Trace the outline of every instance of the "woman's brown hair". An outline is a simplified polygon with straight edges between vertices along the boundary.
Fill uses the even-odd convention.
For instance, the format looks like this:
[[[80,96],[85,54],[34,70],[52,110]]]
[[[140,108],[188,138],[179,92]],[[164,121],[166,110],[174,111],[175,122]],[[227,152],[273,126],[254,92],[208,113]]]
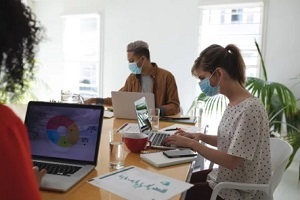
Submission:
[[[232,79],[236,80],[242,85],[244,85],[246,80],[245,75],[245,65],[239,49],[239,48],[232,44],[228,44],[224,49],[221,45],[213,44],[201,52],[199,57],[196,59],[192,68],[191,71],[193,75],[196,75],[195,72],[196,69],[201,69],[208,72],[212,73],[216,70],[215,69],[219,67],[227,71],[227,72]]]

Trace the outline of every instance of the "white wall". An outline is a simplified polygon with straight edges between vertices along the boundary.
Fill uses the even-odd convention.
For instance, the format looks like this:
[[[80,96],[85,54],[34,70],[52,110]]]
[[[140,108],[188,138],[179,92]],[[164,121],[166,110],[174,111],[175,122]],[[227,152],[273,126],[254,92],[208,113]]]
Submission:
[[[51,87],[55,90],[51,91],[43,91],[39,93],[40,100],[58,99],[59,95],[60,95],[61,85],[63,82],[63,74],[60,72],[63,72],[63,47],[62,43],[63,35],[62,28],[63,30],[63,23],[61,16],[64,11],[64,5],[63,1],[57,0],[52,1],[50,0],[40,0],[42,1],[32,2],[33,8],[38,19],[45,28],[46,37],[41,43],[39,47],[39,51],[38,55],[37,60],[40,64],[40,68],[39,72],[40,78],[44,80],[47,83],[51,83]]]
[[[129,73],[126,49],[127,44],[136,40],[143,40],[149,43],[151,56],[151,60],[160,66],[172,72],[176,78],[182,107],[187,110],[195,97],[195,80],[191,75],[190,70],[194,60],[198,54],[197,50],[198,24],[199,17],[197,5],[197,0],[184,1],[180,0],[154,0],[150,1],[144,0],[113,0],[109,1],[83,0],[66,0],[62,1],[40,0],[34,2],[34,8],[38,17],[47,28],[47,32],[50,42],[44,42],[40,49],[40,60],[47,69],[49,78],[53,75],[60,78],[58,74],[51,72],[51,70],[58,72],[61,71],[62,63],[57,63],[49,60],[53,55],[55,61],[62,62],[62,42],[61,15],[96,12],[102,14],[102,18],[104,34],[103,59],[103,75],[102,92],[104,97],[109,96],[111,91],[120,89],[123,85]],[[61,88],[57,85],[56,93],[51,95],[57,95]],[[49,48],[57,46],[57,51]]]
[[[300,78],[296,81],[291,79],[300,73],[300,27],[299,18],[300,20],[300,0],[269,0],[268,13],[268,21],[266,29],[266,35],[265,39],[266,43],[264,47],[266,67],[267,68],[268,78],[270,81],[274,81],[282,83],[289,87],[293,91],[297,98],[300,98],[300,84],[294,86],[295,82],[300,82]]]
[[[104,64],[104,95],[110,95],[110,91],[120,89],[129,73],[126,49],[127,44],[136,40],[143,40],[149,43],[151,56],[151,60],[160,66],[172,72],[176,78],[181,102],[184,110],[187,110],[194,98],[195,79],[191,75],[190,70],[192,66],[193,62],[197,55],[198,17],[197,1],[167,0],[162,1],[158,0],[146,1],[134,0],[128,1],[118,0],[107,6],[105,10],[105,33]],[[113,79],[110,77],[116,77]]]
[[[48,94],[47,98],[52,95],[59,94],[60,90],[59,80],[62,78],[60,73],[62,65],[62,20],[60,16],[66,14],[93,13],[97,12],[102,14],[102,23],[104,32],[103,57],[103,75],[102,92],[104,97],[110,96],[110,91],[119,89],[124,83],[126,78],[129,74],[128,65],[126,54],[126,45],[130,42],[137,40],[143,40],[149,43],[151,55],[151,60],[155,62],[160,66],[171,71],[176,77],[181,103],[185,113],[196,95],[194,91],[197,87],[196,80],[191,76],[190,69],[195,59],[199,53],[197,48],[198,42],[199,12],[197,5],[202,0],[190,0],[188,1],[180,0],[70,0],[36,0],[33,4],[38,17],[47,28],[47,34],[49,38],[49,42],[45,42],[41,45],[39,61],[43,64],[47,75],[47,79],[55,78],[57,81],[56,92]],[[293,83],[290,79],[295,75],[300,73],[299,67],[300,61],[298,60],[300,39],[298,37],[300,29],[298,21],[300,14],[297,10],[300,6],[300,0],[266,0],[267,4],[267,19],[265,41],[265,45],[261,47],[265,53],[265,59],[269,76],[269,80],[280,82],[292,87]],[[292,88],[299,98],[300,96],[300,91],[296,88]]]

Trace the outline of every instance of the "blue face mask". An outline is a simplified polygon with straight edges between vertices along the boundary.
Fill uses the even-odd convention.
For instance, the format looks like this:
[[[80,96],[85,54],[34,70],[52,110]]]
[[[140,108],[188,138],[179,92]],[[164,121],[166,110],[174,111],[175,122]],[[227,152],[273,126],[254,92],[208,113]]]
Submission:
[[[206,96],[212,96],[216,95],[220,93],[220,87],[218,82],[217,86],[212,87],[210,84],[210,79],[215,72],[217,70],[215,70],[210,77],[203,80],[198,83],[201,90]]]
[[[136,62],[133,62],[129,63],[129,67],[130,71],[134,74],[141,74],[142,68],[143,67],[138,67],[137,63],[140,59]]]

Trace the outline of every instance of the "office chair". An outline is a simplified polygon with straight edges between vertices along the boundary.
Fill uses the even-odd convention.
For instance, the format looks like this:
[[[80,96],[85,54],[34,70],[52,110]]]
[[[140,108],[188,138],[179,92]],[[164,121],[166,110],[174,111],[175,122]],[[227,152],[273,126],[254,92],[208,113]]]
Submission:
[[[273,200],[273,194],[276,188],[279,184],[290,156],[292,154],[293,150],[292,146],[287,142],[282,139],[276,138],[271,138],[270,141],[271,164],[272,166],[272,174],[270,180],[268,184],[252,184],[248,183],[226,182],[221,182],[216,185],[213,190],[210,200],[216,200],[218,194],[221,189],[225,188],[245,190],[259,190],[265,192],[268,196],[267,200]]]

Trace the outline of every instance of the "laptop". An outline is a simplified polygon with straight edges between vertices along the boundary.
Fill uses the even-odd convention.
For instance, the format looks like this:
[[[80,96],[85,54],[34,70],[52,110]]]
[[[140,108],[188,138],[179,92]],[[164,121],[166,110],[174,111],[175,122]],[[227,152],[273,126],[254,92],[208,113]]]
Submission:
[[[161,144],[164,139],[174,133],[175,132],[170,133],[164,132],[152,132],[152,130],[148,109],[147,101],[145,97],[142,97],[134,102],[135,111],[137,116],[138,125],[140,132],[146,134],[151,142],[151,147],[155,148],[166,149],[175,149],[178,147],[174,146],[165,146]]]
[[[59,191],[64,192],[68,190],[94,169],[97,164],[98,155],[104,110],[103,106],[97,105],[70,104],[64,103],[56,103],[31,101],[28,104],[25,120],[25,124],[29,135],[33,164],[41,169],[44,168],[47,170],[47,174],[42,178],[41,187],[42,189]]]
[[[152,93],[131,92],[129,92],[117,91],[113,91],[111,92],[112,100],[114,117],[116,118],[127,119],[137,119],[137,115],[136,115],[134,106],[134,102],[142,97],[145,97],[148,103],[148,107],[151,108],[155,108],[154,94]]]

